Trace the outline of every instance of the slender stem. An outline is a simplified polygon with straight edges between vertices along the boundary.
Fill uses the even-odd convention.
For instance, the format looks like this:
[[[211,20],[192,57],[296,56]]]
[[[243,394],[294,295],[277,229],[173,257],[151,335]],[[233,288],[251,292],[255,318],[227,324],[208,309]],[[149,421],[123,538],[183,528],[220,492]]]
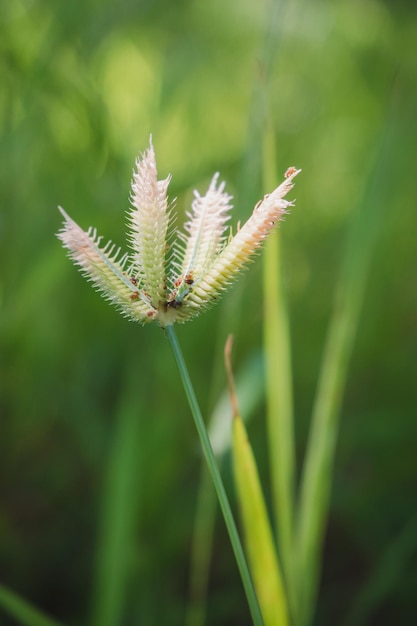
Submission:
[[[219,501],[242,580],[253,621],[256,626],[264,626],[259,606],[245,557],[231,509],[206,428],[185,362],[173,326],[169,325],[166,330],[180,373],[185,391],[200,439],[203,451]]]

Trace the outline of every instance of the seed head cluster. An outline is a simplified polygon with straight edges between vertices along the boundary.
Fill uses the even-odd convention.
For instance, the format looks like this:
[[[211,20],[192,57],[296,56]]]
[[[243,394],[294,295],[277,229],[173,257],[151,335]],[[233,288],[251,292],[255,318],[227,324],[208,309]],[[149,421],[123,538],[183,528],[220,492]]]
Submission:
[[[128,215],[128,243],[131,251],[123,254],[112,242],[104,244],[93,227],[84,232],[60,207],[65,222],[58,236],[74,261],[88,280],[129,319],[143,323],[156,321],[163,327],[174,323],[187,321],[214,303],[246,264],[250,261],[267,236],[293,203],[283,199],[293,187],[293,179],[300,171],[293,167],[289,168],[281,185],[257,204],[247,222],[233,235],[229,223],[232,197],[225,192],[225,182],[219,183],[219,175],[215,174],[205,195],[201,196],[196,190],[183,232],[174,227],[173,207],[168,200],[169,177],[158,181],[154,149],[151,142],[149,148],[137,160],[132,182],[131,205]]]

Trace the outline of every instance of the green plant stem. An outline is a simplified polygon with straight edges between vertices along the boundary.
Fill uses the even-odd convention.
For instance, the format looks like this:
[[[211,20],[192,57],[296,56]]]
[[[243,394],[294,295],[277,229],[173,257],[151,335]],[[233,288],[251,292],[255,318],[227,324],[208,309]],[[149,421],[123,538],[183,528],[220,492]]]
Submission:
[[[211,561],[213,538],[217,509],[217,498],[207,465],[203,462],[198,493],[191,552],[191,557],[189,577],[189,598],[186,613],[185,626],[204,626],[206,618],[206,603],[208,576]],[[236,391],[243,419],[248,421],[261,402],[264,395],[264,373],[263,360],[260,354],[254,354],[238,374],[236,380]],[[221,469],[223,455],[230,450],[232,433],[229,425],[229,429],[222,428],[230,419],[230,402],[228,390],[224,390],[217,402],[209,421],[209,437],[219,466]]]
[[[264,626],[259,606],[235,522],[219,470],[216,461],[201,412],[175,331],[173,326],[169,325],[165,329],[179,369],[184,388],[195,423],[203,451],[218,498],[242,580],[253,621],[256,626]]]

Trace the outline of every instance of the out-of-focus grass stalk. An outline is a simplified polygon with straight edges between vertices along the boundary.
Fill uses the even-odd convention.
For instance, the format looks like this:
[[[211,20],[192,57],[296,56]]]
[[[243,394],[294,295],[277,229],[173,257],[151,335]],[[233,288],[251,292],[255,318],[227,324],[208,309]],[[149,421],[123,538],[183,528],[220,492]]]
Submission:
[[[140,414],[138,416],[138,400],[134,391],[134,376],[138,370],[132,366],[126,370],[132,372],[123,393],[115,427],[116,431],[112,443],[106,480],[103,489],[104,498],[102,506],[97,553],[97,564],[91,623],[95,626],[117,626],[122,623],[127,579],[131,563],[133,539],[133,527],[138,496],[138,471]]]
[[[213,488],[212,481],[206,465],[202,464],[192,539],[189,581],[189,595],[186,609],[185,626],[203,626],[205,622],[207,590],[212,550],[215,521],[217,507],[216,493]]]
[[[407,579],[407,568],[416,555],[417,551],[417,516],[413,516],[397,535],[389,542],[379,560],[375,569],[356,595],[343,621],[341,626],[365,626],[371,622],[373,612],[389,597],[393,590],[401,587],[401,582]]]
[[[296,540],[297,552],[298,605],[301,625],[309,624],[313,613],[320,562],[321,549],[329,501],[333,461],[338,427],[338,420],[348,363],[351,352],[357,320],[360,294],[351,284],[345,292],[339,286],[333,318],[329,330],[321,372],[317,397],[314,409],[306,459],[302,478],[297,536]]]
[[[252,618],[255,626],[264,626],[258,602],[236,526],[227,496],[207,431],[191,381],[173,325],[168,325],[165,330],[171,346],[179,371],[200,440],[203,452],[217,495],[226,525],[244,588]]]
[[[251,571],[260,606],[264,620],[266,626],[288,626],[287,602],[279,563],[274,542],[273,535],[264,499],[254,456],[247,435],[243,420],[240,416],[235,391],[230,356],[232,340],[230,335],[225,348],[225,360],[228,377],[231,401],[233,409],[233,448],[234,474],[244,531],[246,548]]]
[[[334,305],[325,346],[304,466],[302,474],[297,522],[296,553],[298,606],[300,610],[300,626],[307,626],[311,621],[314,613],[321,562],[321,552],[329,504],[333,464],[341,403],[346,382],[349,360],[351,355],[361,307],[364,295],[371,255],[377,227],[381,222],[381,210],[384,204],[384,197],[381,191],[388,174],[385,168],[385,161],[391,150],[392,126],[388,118],[377,152],[377,161],[374,171],[352,224],[341,276],[336,291]]]
[[[293,546],[294,522],[294,482],[295,466],[291,356],[288,315],[283,291],[280,252],[280,230],[276,229],[266,242],[263,257],[263,288],[264,296],[263,343],[266,369],[266,394],[269,459],[274,510],[277,529],[278,543],[290,606],[293,614],[295,609],[294,564]],[[273,128],[267,124],[264,135],[263,175],[265,189],[272,189],[276,183],[276,160]]]
[[[61,626],[60,623],[44,614],[14,592],[2,585],[0,585],[0,605],[5,612],[14,618],[15,621],[23,626]]]

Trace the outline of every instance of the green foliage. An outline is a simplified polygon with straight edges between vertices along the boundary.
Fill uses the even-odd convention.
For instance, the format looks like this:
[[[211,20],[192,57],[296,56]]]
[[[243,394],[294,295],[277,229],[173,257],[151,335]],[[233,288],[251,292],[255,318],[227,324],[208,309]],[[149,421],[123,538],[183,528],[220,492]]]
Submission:
[[[133,158],[146,147],[151,131],[162,176],[172,173],[180,213],[188,206],[192,187],[205,188],[214,171],[220,171],[235,199],[234,217],[244,220],[260,193],[261,127],[256,103],[265,74],[276,141],[279,176],[291,164],[304,169],[297,183],[297,205],[280,230],[284,280],[291,317],[297,457],[304,451],[311,405],[346,232],[380,150],[379,139],[391,93],[395,93],[395,129],[372,207],[379,219],[380,235],[372,262],[340,420],[340,429],[317,623],[339,624],[360,593],[366,600],[366,624],[408,624],[415,596],[415,559],[402,558],[399,568],[382,567],[382,579],[375,574],[385,550],[415,516],[415,313],[417,297],[415,257],[416,17],[413,3],[323,1],[279,3],[273,30],[269,2],[139,2],[131,0],[74,3],[22,0],[3,10],[0,19],[0,472],[0,572],[3,583],[64,624],[90,624],[90,599],[109,579],[101,541],[110,532],[103,517],[117,480],[131,480],[123,453],[122,419],[137,415],[138,441],[137,502],[120,501],[117,509],[127,562],[113,561],[126,576],[116,604],[121,623],[175,625],[183,622],[192,523],[199,465],[194,429],[166,341],[158,327],[142,329],[122,319],[90,290],[65,257],[54,235],[61,223],[56,207],[60,203],[82,226],[99,225],[104,237],[124,242],[121,216],[126,211]],[[235,334],[236,370],[261,346],[261,269],[258,261],[212,311],[178,332],[205,416],[210,413],[224,383],[221,348],[229,331]],[[214,537],[206,624],[249,624],[249,618],[227,538],[219,524]],[[267,474],[262,410],[249,427],[263,485]],[[126,474],[114,467],[118,446]],[[349,625],[365,623],[355,610]],[[269,54],[263,55],[265,36],[270,37]],[[0,624],[16,624],[2,613]]]

